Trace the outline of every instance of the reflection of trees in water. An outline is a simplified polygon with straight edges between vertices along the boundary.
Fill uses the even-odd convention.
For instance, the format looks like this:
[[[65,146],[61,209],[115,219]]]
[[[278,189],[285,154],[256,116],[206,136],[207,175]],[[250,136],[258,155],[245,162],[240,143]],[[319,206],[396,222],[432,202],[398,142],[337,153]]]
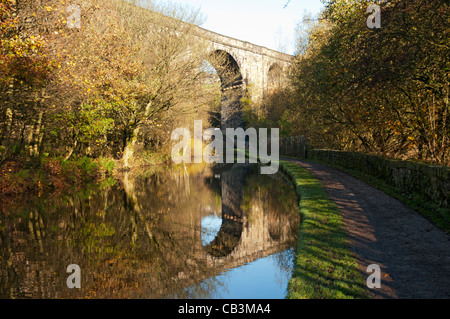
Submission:
[[[272,256],[274,260],[274,261],[277,265],[278,272],[276,275],[277,281],[280,285],[290,279],[292,272],[294,264],[295,252],[296,250],[292,247],[290,248],[285,250]]]
[[[241,206],[244,212],[251,222],[252,207],[256,207],[267,216],[269,224],[269,232],[270,236],[273,240],[287,243],[291,246],[296,246],[297,234],[299,225],[298,204],[296,196],[291,185],[284,181],[281,175],[271,175],[249,174],[246,179],[243,198]]]
[[[212,278],[205,281],[200,280],[213,276],[215,270],[208,267],[205,261],[201,244],[201,218],[212,212],[202,209],[208,207],[218,212],[222,211],[221,201],[217,201],[217,193],[222,191],[215,178],[166,173],[153,175],[146,178],[133,178],[125,176],[120,183],[100,191],[92,191],[36,201],[16,210],[0,213],[0,298],[162,298],[175,291],[173,297],[206,298],[220,289],[223,283]],[[241,218],[245,211],[242,207],[254,198],[263,201],[273,216],[273,224],[283,220],[283,207],[292,208],[290,201],[286,204],[278,184],[270,186],[269,180],[264,181],[259,177],[249,176],[243,189],[239,209],[229,210],[228,215]],[[82,275],[82,289],[68,289],[66,285],[68,264],[80,264]],[[271,197],[270,192],[280,197],[279,201]]]
[[[169,293],[165,298],[174,299],[209,299],[213,296],[217,295],[219,291],[226,289],[226,285],[220,278],[216,277],[209,277],[188,287]]]
[[[193,281],[199,272],[207,271],[206,265],[195,253],[199,230],[196,226],[201,217],[198,212],[202,205],[214,206],[216,199],[203,179],[195,177],[160,175],[146,179],[129,181],[99,193],[79,194],[33,204],[34,210],[30,213],[29,206],[18,212],[0,215],[1,247],[0,296],[7,298],[25,298],[114,297],[155,298],[162,297],[169,291]],[[82,290],[69,290],[66,286],[66,267],[73,263],[80,265],[82,272]]]

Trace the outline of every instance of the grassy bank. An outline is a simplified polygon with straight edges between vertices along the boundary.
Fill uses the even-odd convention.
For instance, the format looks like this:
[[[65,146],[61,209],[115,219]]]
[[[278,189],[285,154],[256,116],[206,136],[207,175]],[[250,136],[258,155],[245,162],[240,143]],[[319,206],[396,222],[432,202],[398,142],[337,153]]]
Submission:
[[[290,179],[294,185],[299,199],[299,210],[302,220],[299,232],[298,246],[294,272],[288,286],[287,298],[292,299],[345,299],[368,298],[368,293],[365,281],[362,275],[359,271],[357,262],[349,244],[343,225],[342,217],[337,207],[329,198],[321,183],[304,168],[292,163],[281,161],[280,165],[281,169]]]
[[[116,165],[114,161],[106,158],[92,159],[85,157],[81,157],[70,160],[65,160],[61,158],[37,158],[33,160],[25,160],[5,161],[0,167],[0,200],[1,204],[12,202],[23,197],[24,195],[35,196],[51,191],[57,193],[75,189],[91,183],[100,183],[108,179]]]
[[[95,188],[110,184],[123,177],[125,171],[135,176],[152,174],[157,171],[172,168],[182,169],[187,173],[192,173],[204,170],[205,165],[198,164],[194,165],[174,165],[167,154],[159,152],[141,151],[128,161],[132,169],[124,169],[122,160],[104,157],[93,158],[85,156],[78,157],[74,156],[68,160],[57,157],[39,157],[31,158],[27,156],[21,156],[8,160],[2,161],[0,165],[0,207],[7,207],[11,204],[19,202],[24,198],[39,197],[50,192],[52,196],[85,188]]]

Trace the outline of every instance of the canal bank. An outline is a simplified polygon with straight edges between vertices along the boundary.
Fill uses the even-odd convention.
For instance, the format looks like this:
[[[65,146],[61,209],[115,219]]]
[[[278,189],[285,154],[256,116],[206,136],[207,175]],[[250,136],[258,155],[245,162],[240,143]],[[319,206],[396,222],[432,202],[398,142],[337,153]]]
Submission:
[[[289,172],[297,186],[297,193],[301,194],[300,212],[310,218],[310,222],[301,225],[299,242],[303,242],[298,251],[297,264],[289,288],[289,297],[329,298],[306,290],[310,285],[307,281],[314,276],[321,278],[316,281],[318,289],[331,281],[321,266],[322,273],[314,273],[314,268],[302,254],[316,252],[319,265],[323,258],[341,258],[321,252],[334,249],[333,241],[329,242],[329,237],[319,235],[321,231],[325,233],[333,231],[329,224],[314,223],[330,206],[341,215],[341,221],[336,225],[340,234],[344,233],[351,251],[356,259],[359,272],[364,279],[371,275],[367,270],[369,265],[379,265],[381,272],[381,288],[369,289],[364,281],[363,286],[371,298],[402,299],[436,299],[449,298],[450,276],[450,265],[449,261],[450,255],[449,236],[418,213],[395,198],[339,170],[313,162],[302,160],[291,160],[282,164],[283,170]],[[315,187],[319,193],[325,194],[325,199],[320,206],[315,208],[311,201]],[[336,280],[340,280],[335,270],[331,275]],[[330,248],[326,247],[326,243],[331,244]],[[325,202],[333,202],[327,206]],[[318,236],[312,236],[313,231]],[[339,266],[344,263],[338,261]],[[351,267],[354,271],[354,262]],[[321,200],[319,195],[316,199]]]

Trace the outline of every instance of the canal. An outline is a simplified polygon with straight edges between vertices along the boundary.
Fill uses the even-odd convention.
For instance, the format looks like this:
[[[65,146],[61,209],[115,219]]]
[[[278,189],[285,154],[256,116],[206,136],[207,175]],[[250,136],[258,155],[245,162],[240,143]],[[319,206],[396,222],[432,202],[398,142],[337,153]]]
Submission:
[[[184,170],[168,170],[133,176],[127,173],[111,185],[56,196],[49,194],[33,200],[16,203],[14,208],[2,209],[0,216],[0,298],[121,298],[172,299],[177,298],[276,299],[285,297],[287,285],[292,273],[299,225],[297,198],[291,185],[280,175],[260,175],[258,167],[237,165],[225,168],[208,168],[196,173],[188,173]],[[69,289],[67,285],[67,267],[73,264],[79,265],[81,288]]]

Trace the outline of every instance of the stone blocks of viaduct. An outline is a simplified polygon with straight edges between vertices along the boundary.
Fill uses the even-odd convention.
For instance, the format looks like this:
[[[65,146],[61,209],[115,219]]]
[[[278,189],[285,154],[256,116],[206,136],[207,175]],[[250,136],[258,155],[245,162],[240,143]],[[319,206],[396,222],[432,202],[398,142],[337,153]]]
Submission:
[[[237,62],[243,79],[244,89],[251,86],[252,100],[257,103],[261,102],[265,95],[269,93],[272,82],[278,82],[286,79],[291,65],[293,61],[294,57],[291,55],[283,53],[219,34],[205,29],[199,28],[199,35],[203,38],[211,42],[210,47],[211,52],[219,50],[228,53]]]

